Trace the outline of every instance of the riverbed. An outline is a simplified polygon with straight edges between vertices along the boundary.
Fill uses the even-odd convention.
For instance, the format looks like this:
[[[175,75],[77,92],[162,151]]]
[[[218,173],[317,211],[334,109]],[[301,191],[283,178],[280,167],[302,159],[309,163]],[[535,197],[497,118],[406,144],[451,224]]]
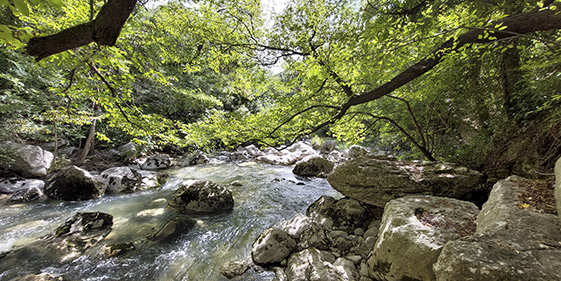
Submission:
[[[251,245],[263,230],[298,213],[305,213],[307,207],[322,195],[341,197],[339,193],[330,186],[325,179],[296,177],[288,166],[276,166],[251,162],[192,166],[167,170],[170,178],[162,188],[129,194],[106,195],[98,199],[78,202],[49,201],[0,207],[0,253],[17,248],[46,236],[67,219],[77,212],[99,211],[111,214],[114,218],[113,230],[101,244],[133,242],[136,249],[121,257],[103,258],[99,250],[92,250],[89,254],[63,264],[32,257],[13,264],[0,263],[0,280],[8,280],[25,274],[46,272],[55,275],[63,275],[70,280],[209,280],[229,280],[219,274],[219,266],[231,261],[250,260]],[[234,211],[226,214],[192,216],[197,222],[195,227],[172,242],[163,244],[145,239],[169,219],[171,212],[164,207],[182,181],[197,180],[210,180],[231,190],[235,201]],[[256,268],[251,268],[240,280],[273,280],[274,273]],[[229,185],[235,181],[242,186]]]

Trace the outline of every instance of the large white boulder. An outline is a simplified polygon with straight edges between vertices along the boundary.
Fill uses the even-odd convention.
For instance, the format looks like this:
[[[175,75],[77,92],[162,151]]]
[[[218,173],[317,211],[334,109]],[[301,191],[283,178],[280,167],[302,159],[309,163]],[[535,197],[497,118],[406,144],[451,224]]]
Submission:
[[[24,176],[37,177],[41,177],[46,176],[51,165],[54,159],[54,155],[50,152],[45,150],[38,146],[14,143],[9,141],[0,145],[0,157],[1,155],[0,167],[20,174]]]
[[[370,275],[380,280],[436,280],[432,267],[438,257],[443,247],[446,243],[474,233],[476,226],[475,222],[479,209],[473,203],[448,198],[429,196],[409,196],[390,201],[386,205],[376,243],[372,252],[372,256],[368,261]]]

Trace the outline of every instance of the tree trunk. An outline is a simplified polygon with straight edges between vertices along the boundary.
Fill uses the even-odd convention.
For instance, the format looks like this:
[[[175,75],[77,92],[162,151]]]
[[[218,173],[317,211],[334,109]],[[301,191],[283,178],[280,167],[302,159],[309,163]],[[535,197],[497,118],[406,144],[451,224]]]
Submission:
[[[104,4],[94,20],[89,22],[65,29],[53,35],[32,38],[26,46],[26,53],[31,56],[34,56],[38,61],[51,55],[95,42],[100,45],[114,46],[125,23],[135,7],[137,0],[109,0]]]
[[[86,141],[78,159],[73,163],[77,166],[78,166],[82,165],[85,161],[87,156],[92,148],[95,140],[96,124],[96,120],[97,119],[93,118],[91,123]],[[97,103],[94,101],[93,105],[93,109],[94,115],[98,107]]]

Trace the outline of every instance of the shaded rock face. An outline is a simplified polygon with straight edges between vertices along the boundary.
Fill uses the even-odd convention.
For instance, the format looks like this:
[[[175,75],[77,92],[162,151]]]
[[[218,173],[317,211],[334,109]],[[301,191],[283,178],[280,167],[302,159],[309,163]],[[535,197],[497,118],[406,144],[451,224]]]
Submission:
[[[286,271],[286,275],[290,281],[340,281],[355,280],[350,278],[342,267],[338,267],[327,261],[329,258],[324,256],[320,251],[314,248],[308,248],[292,255],[289,260]]]
[[[252,258],[255,264],[262,265],[279,263],[290,255],[296,246],[296,241],[286,232],[277,228],[269,228],[260,235],[252,246]]]
[[[365,156],[368,154],[368,150],[365,148],[361,146],[357,145],[352,145],[349,149],[348,153],[348,157],[351,158],[355,158],[363,156]]]
[[[168,207],[183,213],[191,214],[198,213],[219,213],[231,211],[233,209],[234,203],[233,196],[229,190],[214,183],[209,181],[198,181],[189,185],[183,184],[174,194],[168,204]]]
[[[429,196],[409,196],[387,202],[383,216],[378,238],[372,252],[372,256],[368,261],[370,275],[380,280],[435,280],[436,278],[432,268],[445,244],[462,237],[474,234],[476,225],[475,221],[479,210],[473,203],[448,198]]]
[[[25,189],[21,189],[13,193],[9,200],[8,199],[8,204],[12,204],[25,203],[32,201],[38,200],[39,199],[44,195],[42,190],[36,187],[30,187],[32,188]]]
[[[141,169],[146,170],[150,170],[165,169],[170,167],[171,165],[171,160],[169,156],[164,154],[156,154],[151,156],[141,165]]]
[[[62,261],[68,261],[78,257],[97,244],[107,236],[111,232],[113,223],[113,217],[108,214],[100,212],[84,212],[82,213],[77,213],[55,229],[53,233],[43,241],[40,242],[46,246],[40,247],[46,249],[52,254],[56,255]]]
[[[334,163],[322,157],[316,156],[317,157],[304,158],[301,162],[297,163],[292,172],[297,175],[304,176],[316,176],[323,175],[325,176],[330,173],[333,169]]]
[[[345,229],[349,229],[360,226],[362,224],[366,214],[366,209],[357,200],[349,198],[344,198],[340,200],[336,200],[332,197],[328,196],[322,196],[308,207],[306,214],[319,224],[326,228]]]
[[[164,226],[148,239],[155,241],[162,242],[170,242],[177,238],[182,234],[186,233],[196,225],[196,221],[187,217],[176,217],[171,220],[167,222]]]
[[[220,267],[220,272],[221,274],[229,279],[231,279],[237,276],[239,276],[243,274],[248,270],[250,266],[247,262],[239,261],[235,261],[233,262],[229,262],[225,264]]]
[[[126,243],[114,244],[105,246],[104,255],[108,258],[122,256],[126,254],[135,250],[136,249],[133,243],[129,242],[124,242]]]
[[[0,154],[7,159],[0,162],[0,166],[1,168],[15,172],[23,176],[36,177],[41,177],[46,176],[49,169],[54,159],[54,155],[50,152],[45,150],[38,146],[21,144],[10,142],[6,142],[0,145]]]
[[[55,175],[48,183],[45,189],[45,193],[49,198],[70,201],[86,200],[98,197],[105,193],[105,186],[95,180],[91,174],[85,170],[82,169],[75,166],[70,166],[65,168]]]
[[[337,190],[347,196],[371,205],[382,207],[391,200],[409,195],[430,195],[454,198],[461,198],[476,189],[482,179],[482,174],[465,168],[445,163],[423,162],[407,162],[382,160],[365,157],[358,157],[338,166],[328,177],[329,183]]]
[[[477,219],[477,229],[475,235],[450,242],[444,246],[437,262],[434,266],[437,280],[472,280],[476,281],[491,280],[511,281],[518,280],[561,280],[561,250],[559,242],[561,241],[561,223],[556,215],[536,213],[527,208],[520,208],[519,195],[523,193],[525,187],[521,184],[522,178],[516,176],[512,176],[495,184],[488,200],[484,205]]]
[[[323,154],[328,154],[334,150],[336,146],[336,141],[332,140],[327,140],[318,148],[319,152]]]

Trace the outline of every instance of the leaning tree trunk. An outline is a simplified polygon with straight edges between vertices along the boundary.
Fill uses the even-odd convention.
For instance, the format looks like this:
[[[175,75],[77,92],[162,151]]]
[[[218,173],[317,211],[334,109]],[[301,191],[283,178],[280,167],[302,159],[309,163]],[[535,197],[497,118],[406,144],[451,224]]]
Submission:
[[[74,162],[74,165],[79,166],[83,164],[84,164],[85,160],[93,146],[95,140],[96,124],[96,119],[94,116],[91,123],[86,141],[78,159]],[[98,106],[96,102],[94,100],[93,106],[93,108],[94,114],[98,107]]]

